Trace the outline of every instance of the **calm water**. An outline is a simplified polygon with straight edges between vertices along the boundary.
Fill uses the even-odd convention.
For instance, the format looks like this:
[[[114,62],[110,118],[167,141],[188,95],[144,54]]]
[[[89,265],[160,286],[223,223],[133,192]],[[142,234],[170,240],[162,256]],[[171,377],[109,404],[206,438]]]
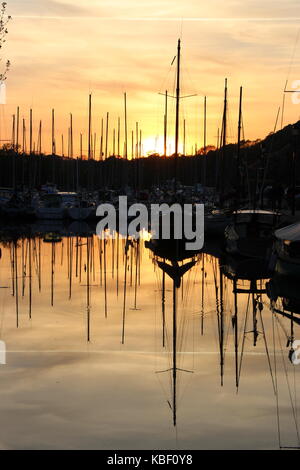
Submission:
[[[248,281],[238,281],[237,287],[247,291],[234,295],[234,282],[224,275],[223,262],[207,254],[199,254],[193,258],[193,264],[181,278],[180,287],[175,289],[175,313],[173,281],[142,241],[126,247],[125,239],[101,241],[96,237],[89,238],[77,236],[52,240],[50,236],[1,242],[2,256],[0,263],[0,339],[7,344],[7,364],[0,366],[0,413],[1,419],[0,448],[7,449],[275,449],[284,446],[297,446],[297,400],[300,366],[292,365],[288,358],[287,338],[300,339],[299,325],[271,312],[269,299],[264,291],[266,281],[258,281],[255,286]],[[282,307],[280,298],[275,306]]]

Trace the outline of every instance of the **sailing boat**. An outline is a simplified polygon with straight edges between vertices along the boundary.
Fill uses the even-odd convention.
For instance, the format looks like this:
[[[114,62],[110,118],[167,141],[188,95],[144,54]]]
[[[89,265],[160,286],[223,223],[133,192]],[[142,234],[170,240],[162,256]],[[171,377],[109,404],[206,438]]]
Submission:
[[[274,228],[279,224],[280,215],[278,212],[262,210],[251,209],[236,211],[233,215],[233,222],[226,227],[225,232],[225,246],[226,252],[233,255],[237,255],[248,258],[263,259],[267,260],[271,253]]]
[[[296,223],[287,227],[280,229],[275,232],[276,242],[274,243],[275,273],[272,279],[267,285],[267,294],[274,305],[280,297],[282,300],[282,308],[280,312],[277,308],[276,312],[285,316],[290,313],[300,315],[300,298],[299,287],[300,265],[300,224]]]
[[[194,252],[185,250],[185,240],[183,236],[181,239],[174,239],[171,234],[171,239],[167,240],[159,239],[154,239],[145,242],[145,246],[151,250],[154,254],[157,265],[164,273],[163,280],[163,289],[164,287],[164,279],[166,274],[173,280],[173,316],[172,320],[173,328],[172,343],[173,341],[172,362],[172,368],[167,371],[172,371],[172,403],[169,402],[169,405],[172,410],[173,416],[173,424],[175,428],[177,424],[177,377],[179,371],[191,372],[178,368],[177,357],[177,339],[178,335],[177,328],[177,289],[181,287],[182,276],[195,266],[196,262],[195,256],[200,251]],[[178,190],[178,160],[180,109],[180,72],[181,50],[181,42],[178,38],[177,51],[177,66],[176,89],[176,107],[175,130],[174,178],[173,202],[177,202],[180,197]],[[179,263],[189,259],[187,263],[180,265]],[[164,292],[162,304],[164,312]],[[165,319],[163,314],[163,324]],[[172,230],[169,231],[173,234]]]
[[[300,277],[300,223],[296,223],[275,231],[276,240],[274,244],[275,266],[275,271],[283,275],[290,276],[290,275]]]
[[[217,209],[208,209],[205,218],[205,232],[211,236],[216,236],[216,237],[224,235],[224,231],[229,223],[231,222],[231,212],[230,208],[224,208],[225,196],[225,188],[223,171],[219,171],[219,182],[218,182],[220,194],[219,193],[220,205],[221,208]],[[222,129],[222,157],[221,161],[220,170],[223,170],[225,165],[226,150],[227,140],[227,109],[228,105],[227,100],[227,79],[225,79],[224,100],[223,118]]]
[[[249,209],[237,210],[233,213],[233,220],[225,229],[225,251],[233,255],[237,255],[248,258],[262,259],[266,259],[270,253],[273,237],[274,230],[279,224],[281,214],[275,211],[261,210],[257,207],[257,189],[259,185],[259,175],[262,169],[265,173],[266,167],[256,169],[256,187],[254,190],[254,195],[252,205]],[[240,197],[240,193],[242,189],[240,181],[241,177],[241,160],[240,156],[241,150],[242,105],[242,86],[240,92],[239,113],[238,132],[237,169],[238,169],[236,178],[237,182],[238,204]],[[226,107],[224,105],[224,121],[226,124],[225,111]],[[223,133],[226,132],[226,125],[224,128]],[[260,186],[263,186],[263,178]],[[227,143],[224,141],[223,146]]]

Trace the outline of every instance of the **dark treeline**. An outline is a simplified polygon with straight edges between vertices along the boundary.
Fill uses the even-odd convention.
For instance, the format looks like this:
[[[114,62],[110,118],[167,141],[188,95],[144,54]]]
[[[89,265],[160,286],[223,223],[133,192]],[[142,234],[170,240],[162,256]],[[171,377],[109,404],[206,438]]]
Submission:
[[[237,155],[237,145],[229,144],[225,148],[209,150],[206,155],[170,157],[151,156],[134,160],[126,160],[122,158],[110,157],[102,161],[64,158],[50,155],[26,155],[16,152],[11,149],[1,149],[0,154],[0,187],[5,188],[36,188],[47,183],[55,183],[60,190],[73,191],[83,188],[90,190],[97,190],[106,188],[115,189],[123,188],[128,185],[136,189],[149,189],[154,185],[161,185],[173,178],[176,172],[180,182],[185,185],[193,185],[201,183],[211,187],[216,187],[225,193],[239,189],[261,185],[280,184],[286,186],[291,185],[295,174],[294,184],[299,184],[299,161],[300,139],[296,132],[300,127],[300,121],[295,126],[290,125],[260,141],[253,142],[247,141],[242,143],[239,167]]]

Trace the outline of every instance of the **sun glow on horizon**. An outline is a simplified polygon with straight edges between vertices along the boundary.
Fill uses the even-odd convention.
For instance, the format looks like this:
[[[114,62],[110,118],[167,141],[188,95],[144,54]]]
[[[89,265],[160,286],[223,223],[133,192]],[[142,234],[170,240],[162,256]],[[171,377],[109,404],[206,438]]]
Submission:
[[[143,141],[143,152],[145,156],[152,155],[150,154],[155,154],[164,155],[164,137],[162,136],[148,136],[150,137],[146,137]]]
[[[193,1],[181,5],[173,0],[162,0],[166,11],[173,11],[176,4],[176,17],[182,9],[182,22],[136,22],[108,20],[95,22],[90,19],[100,11],[98,0],[83,6],[79,0],[56,2],[49,0],[27,2],[16,0],[8,3],[7,12],[13,16],[5,46],[2,50],[2,60],[10,59],[12,65],[7,82],[8,92],[7,105],[1,109],[0,140],[10,140],[12,133],[12,116],[20,106],[20,128],[19,143],[22,143],[22,126],[24,118],[28,148],[29,110],[33,108],[34,141],[37,147],[39,124],[42,120],[43,148],[44,153],[51,153],[51,110],[55,108],[55,135],[57,154],[61,154],[63,136],[66,155],[71,112],[73,116],[74,156],[80,155],[80,134],[83,134],[83,154],[87,155],[88,112],[87,107],[88,92],[93,91],[93,123],[92,136],[95,141],[95,157],[100,158],[101,121],[109,111],[109,140],[107,155],[118,153],[112,137],[117,132],[119,116],[121,121],[120,154],[124,156],[124,115],[123,94],[125,90],[128,98],[128,157],[136,156],[136,122],[142,132],[142,156],[153,153],[164,154],[164,99],[158,92],[174,94],[174,67],[169,67],[175,54],[177,40],[182,31],[182,95],[196,94],[196,98],[180,101],[180,128],[179,153],[191,155],[195,149],[203,147],[203,98],[207,95],[207,144],[215,144],[222,125],[224,77],[228,77],[228,141],[235,142],[237,137],[239,87],[244,86],[243,119],[246,139],[264,138],[273,129],[278,107],[282,105],[282,93],[300,21],[282,22],[275,20],[282,15],[282,6],[273,2],[274,20],[266,22],[219,21],[217,25],[213,22],[202,22],[200,31],[196,21],[185,23],[184,16],[197,18],[200,14],[210,18],[225,11],[228,17],[262,17],[269,14],[268,3],[262,5],[258,0],[230,2],[225,6],[221,0],[214,0],[205,6]],[[167,155],[174,155],[174,101],[170,97],[168,105],[168,130]],[[115,0],[102,5],[101,16],[109,17],[128,9],[128,3]],[[299,119],[299,108],[286,98],[283,126]],[[141,1],[138,5],[134,2],[134,11],[150,17],[157,12],[157,6]],[[290,83],[300,75],[300,45],[298,44],[293,65],[290,69]],[[34,18],[47,13],[51,16],[66,16],[68,21],[58,21],[45,17],[42,22]],[[286,0],[284,10],[293,13],[293,1]],[[186,146],[183,150],[183,120],[186,120]],[[132,152],[132,130],[135,134]]]

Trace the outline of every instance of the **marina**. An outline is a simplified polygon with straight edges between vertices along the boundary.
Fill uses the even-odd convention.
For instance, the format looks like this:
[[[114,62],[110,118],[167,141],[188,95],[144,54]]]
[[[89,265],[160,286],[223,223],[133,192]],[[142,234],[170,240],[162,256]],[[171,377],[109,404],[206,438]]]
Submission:
[[[299,25],[275,15],[247,17],[234,10],[230,19],[231,4],[223,17],[183,17],[180,23],[173,15],[182,7],[170,8],[172,0],[166,0],[158,17],[147,14],[154,6],[147,5],[139,18],[135,16],[142,6],[136,3],[133,17],[116,16],[116,6],[82,5],[77,2],[30,1],[25,8],[15,0],[16,21],[7,13],[14,1],[0,5],[0,42],[17,63],[15,71],[11,61],[3,62],[0,77],[0,381],[1,450],[112,450],[112,463],[142,465],[142,457],[126,457],[121,451],[142,450],[299,450],[300,296],[300,120],[296,109],[299,81],[292,81],[292,71],[299,68]],[[295,26],[297,34],[290,63],[286,59]],[[153,33],[153,24],[163,24],[160,36]],[[13,88],[6,102],[6,82]],[[284,88],[281,75],[288,69]],[[14,37],[12,49],[4,43]],[[217,12],[217,6],[208,5],[208,10]]]

